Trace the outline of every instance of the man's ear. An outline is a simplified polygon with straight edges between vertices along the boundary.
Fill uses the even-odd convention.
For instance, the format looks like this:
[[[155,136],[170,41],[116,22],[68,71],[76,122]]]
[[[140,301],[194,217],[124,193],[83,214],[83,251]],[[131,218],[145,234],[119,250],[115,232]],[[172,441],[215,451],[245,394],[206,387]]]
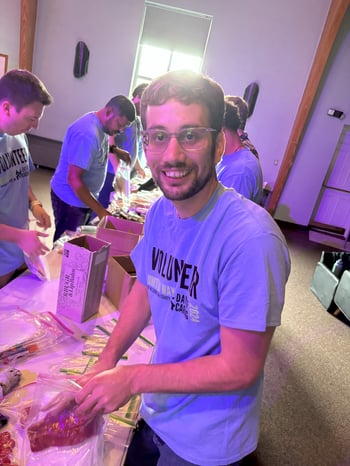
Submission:
[[[9,101],[5,100],[3,101],[2,101],[0,105],[1,107],[1,111],[4,112],[8,117],[10,113],[10,108],[11,106]]]
[[[106,107],[105,110],[105,115],[108,119],[109,118],[111,117],[113,112],[111,107]]]
[[[226,140],[225,139],[224,132],[221,130],[218,134],[216,138],[215,155],[214,153],[215,160],[215,164],[216,164],[220,161],[225,149]]]

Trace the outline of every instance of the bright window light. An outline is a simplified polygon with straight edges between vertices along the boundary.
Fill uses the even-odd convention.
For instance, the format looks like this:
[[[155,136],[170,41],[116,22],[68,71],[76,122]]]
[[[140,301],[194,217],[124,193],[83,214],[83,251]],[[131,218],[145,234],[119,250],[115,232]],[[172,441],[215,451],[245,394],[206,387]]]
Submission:
[[[168,71],[171,56],[171,52],[165,49],[146,45],[142,45],[141,48],[140,61],[138,71],[138,75],[139,75],[151,78],[155,77],[164,73]]]
[[[170,70],[183,69],[190,70],[196,72],[201,72],[202,60],[200,57],[178,52],[174,52],[171,59]]]

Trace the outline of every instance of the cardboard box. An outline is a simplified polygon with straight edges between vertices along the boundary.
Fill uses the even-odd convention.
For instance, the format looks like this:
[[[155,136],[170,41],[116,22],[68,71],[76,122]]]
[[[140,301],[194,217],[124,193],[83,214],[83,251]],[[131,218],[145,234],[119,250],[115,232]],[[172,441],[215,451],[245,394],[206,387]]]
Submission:
[[[143,233],[143,224],[141,223],[112,216],[105,217],[99,222],[96,236],[100,239],[111,243],[109,256],[116,256],[129,255],[140,239]]]
[[[110,244],[106,242],[88,235],[83,235],[74,238],[68,241],[64,244],[59,286],[56,312],[70,318],[75,321],[81,323],[98,312],[107,264]]]
[[[126,298],[130,291],[132,286],[136,279],[136,270],[130,256],[113,256],[109,258],[108,265],[108,269],[105,290],[105,295],[117,309],[125,298]]]

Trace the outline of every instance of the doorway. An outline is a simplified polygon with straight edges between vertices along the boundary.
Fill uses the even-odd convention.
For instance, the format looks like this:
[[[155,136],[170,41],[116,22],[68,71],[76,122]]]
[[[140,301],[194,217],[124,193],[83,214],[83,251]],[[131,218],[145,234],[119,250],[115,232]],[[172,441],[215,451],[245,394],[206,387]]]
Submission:
[[[350,125],[346,124],[343,128],[325,178],[320,191],[310,223],[310,239],[319,242],[331,245],[344,250],[350,250],[350,148]]]

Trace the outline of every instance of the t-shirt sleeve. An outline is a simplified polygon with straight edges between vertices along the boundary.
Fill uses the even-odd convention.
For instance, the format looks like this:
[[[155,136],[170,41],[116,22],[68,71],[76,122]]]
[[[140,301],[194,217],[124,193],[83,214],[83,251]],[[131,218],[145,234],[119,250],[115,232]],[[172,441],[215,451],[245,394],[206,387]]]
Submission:
[[[284,303],[285,291],[285,286],[289,273],[289,256],[287,248],[280,238],[271,234],[248,239],[229,257],[220,274],[218,282],[219,312],[220,325],[247,330],[265,331],[266,327],[281,325],[281,314]]]

